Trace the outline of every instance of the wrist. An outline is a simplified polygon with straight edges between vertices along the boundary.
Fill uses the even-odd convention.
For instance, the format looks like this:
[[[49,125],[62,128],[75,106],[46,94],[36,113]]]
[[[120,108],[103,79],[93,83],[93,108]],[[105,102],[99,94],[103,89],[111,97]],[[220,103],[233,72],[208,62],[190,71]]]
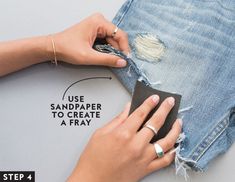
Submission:
[[[63,36],[61,36],[61,33],[54,33],[56,34],[52,34],[48,36],[50,41],[50,45],[48,50],[48,54],[52,55],[52,59],[50,60],[55,60],[55,55],[57,59],[57,61],[64,61],[65,59],[64,51],[65,52],[64,50],[63,52],[63,45],[62,47],[63,43]],[[53,46],[54,43],[54,48]]]
[[[51,61],[53,63],[57,64],[58,61],[62,59],[59,43],[57,38],[57,34],[51,34],[43,37],[44,41],[44,50],[42,55],[44,56],[44,60]]]
[[[34,63],[40,63],[53,60],[53,49],[52,49],[50,40],[48,36],[37,36],[39,37],[34,37],[29,39],[25,39],[26,43],[25,44],[30,48],[29,53],[30,51],[33,56],[34,54],[35,59]]]
[[[50,35],[45,35],[47,36],[43,36],[44,42],[44,59],[48,61],[50,61],[54,59],[54,55],[52,43],[50,37]]]
[[[38,36],[38,37],[29,38],[20,40],[19,41],[15,41],[11,44],[15,43],[16,45],[20,44],[21,45],[19,49],[20,49],[22,53],[27,52],[29,53],[28,60],[31,60],[31,63],[29,64],[35,64],[44,62],[50,60],[49,54],[47,52],[47,41],[46,37],[42,36]],[[21,41],[21,43],[17,43],[20,41]]]
[[[58,59],[58,52],[57,47],[54,36],[52,33],[51,35],[49,35],[45,36],[45,42],[46,42],[45,46],[46,44],[45,49],[45,54],[44,54],[46,59],[51,61],[53,63],[57,65]]]

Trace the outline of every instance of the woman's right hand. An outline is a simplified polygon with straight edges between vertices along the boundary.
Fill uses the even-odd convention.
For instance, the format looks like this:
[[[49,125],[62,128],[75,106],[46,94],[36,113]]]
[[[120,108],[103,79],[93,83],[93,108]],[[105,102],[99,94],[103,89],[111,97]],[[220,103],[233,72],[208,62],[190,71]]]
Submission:
[[[128,42],[128,37],[126,33],[120,29],[118,29],[114,37],[112,34],[115,30],[116,26],[104,18],[103,14],[97,13],[92,15],[75,25],[61,32],[54,34],[53,37],[56,45],[56,49],[57,55],[59,60],[67,62],[72,64],[89,65],[102,65],[116,67],[123,67],[127,65],[126,61],[117,56],[99,52],[94,50],[92,47],[96,39],[97,38],[101,38],[106,40],[110,44],[117,49],[124,52],[126,54],[128,54],[130,50]],[[50,50],[48,55],[52,55],[51,59],[53,59],[53,49],[51,49],[51,44],[49,39],[49,46],[48,50]]]
[[[135,182],[152,172],[167,166],[174,160],[174,152],[171,152],[178,137],[181,131],[182,124],[182,120],[177,119],[167,136],[156,142],[164,149],[165,155],[161,158],[157,157],[153,144],[149,143],[154,134],[149,128],[143,127],[139,132],[138,130],[148,114],[159,102],[159,98],[156,94],[150,97],[138,108],[129,116],[128,115],[130,107],[130,104],[125,108],[123,112],[103,127],[99,129],[94,133],[81,156],[71,176],[69,177],[68,182],[82,181],[89,182]],[[164,122],[168,114],[174,105],[174,99],[171,97],[165,100],[151,118],[146,122],[155,128],[160,129]]]
[[[128,55],[130,49],[128,43],[128,37],[126,33],[120,29],[117,30],[115,25],[105,19],[103,15],[96,13],[91,16],[61,32],[48,36],[41,36],[6,42],[0,42],[0,77],[2,76],[29,66],[50,60],[61,61],[77,65],[102,65],[121,68],[126,66],[127,64],[126,60],[114,55],[98,52],[92,48],[96,38],[101,38],[106,40],[112,46]]]

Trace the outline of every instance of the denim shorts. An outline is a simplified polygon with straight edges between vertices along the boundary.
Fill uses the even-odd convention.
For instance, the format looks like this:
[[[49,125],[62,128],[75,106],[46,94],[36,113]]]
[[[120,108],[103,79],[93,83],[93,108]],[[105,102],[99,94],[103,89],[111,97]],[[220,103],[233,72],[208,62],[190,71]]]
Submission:
[[[233,142],[235,138],[235,0],[179,0],[175,1],[167,0],[127,0],[116,15],[112,22],[128,33],[130,46],[132,51],[130,57],[125,56],[124,54],[108,45],[97,45],[97,49],[118,55],[128,61],[128,67],[121,69],[112,69],[124,86],[132,93],[136,80],[142,80],[145,84],[157,89],[168,92],[182,94],[182,99],[178,116],[183,119],[183,130],[185,137],[181,143],[175,157],[176,171],[185,174],[186,169],[192,169],[198,171],[203,171],[207,168],[208,162],[220,154],[226,152]]]

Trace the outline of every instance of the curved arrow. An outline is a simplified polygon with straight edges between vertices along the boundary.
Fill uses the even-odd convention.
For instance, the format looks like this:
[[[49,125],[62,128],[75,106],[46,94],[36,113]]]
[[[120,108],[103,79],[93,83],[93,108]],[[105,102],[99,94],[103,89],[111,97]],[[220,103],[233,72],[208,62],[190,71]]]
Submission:
[[[79,80],[71,84],[65,91],[63,95],[62,100],[64,100],[64,98],[68,90],[74,85],[80,82],[93,79],[107,79],[111,80],[113,78],[111,77],[89,77],[91,78],[87,78],[80,80]]]

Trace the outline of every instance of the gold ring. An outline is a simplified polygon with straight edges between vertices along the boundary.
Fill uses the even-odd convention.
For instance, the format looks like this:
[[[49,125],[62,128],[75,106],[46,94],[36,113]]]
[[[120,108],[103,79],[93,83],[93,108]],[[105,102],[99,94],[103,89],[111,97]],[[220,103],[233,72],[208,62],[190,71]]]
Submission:
[[[114,38],[119,28],[118,29],[117,25],[111,36],[113,38]]]

